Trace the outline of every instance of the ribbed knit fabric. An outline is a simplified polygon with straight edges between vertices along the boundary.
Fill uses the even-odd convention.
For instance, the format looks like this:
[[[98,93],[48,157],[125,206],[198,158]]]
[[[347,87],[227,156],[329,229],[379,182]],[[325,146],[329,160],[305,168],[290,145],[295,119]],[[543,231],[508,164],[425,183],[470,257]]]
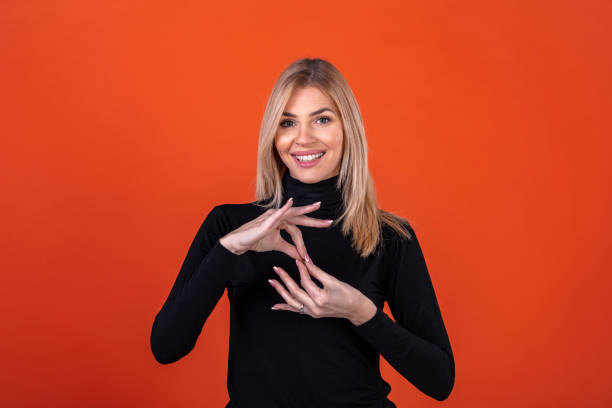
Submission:
[[[170,293],[153,322],[150,340],[152,352],[158,363],[167,364],[179,360],[193,349],[208,317],[226,289],[230,305],[230,330],[227,386],[230,399],[228,406],[237,408],[396,407],[387,397],[391,387],[380,375],[379,360],[381,354],[408,382],[427,395],[438,400],[446,399],[454,386],[455,365],[452,350],[422,251],[413,228],[407,225],[413,239],[401,237],[388,227],[384,228],[382,250],[362,259],[352,248],[348,238],[342,236],[339,225],[323,228],[299,226],[313,263],[329,274],[355,287],[376,304],[377,312],[370,320],[356,327],[349,319],[332,317],[318,318],[289,311],[270,309],[275,303],[287,303],[266,279],[282,281],[271,266],[281,266],[300,285],[299,272],[294,260],[282,252],[274,251],[261,253],[252,251],[237,256],[218,242],[219,238],[262,214],[265,210],[251,202],[244,204],[219,204],[211,210],[196,233]],[[283,202],[293,196],[295,207],[322,200],[322,207],[306,215],[322,219],[338,217],[342,210],[342,193],[337,187],[338,175],[312,184],[304,183],[286,173],[283,177]],[[393,319],[382,311],[385,300],[388,302]],[[281,236],[293,244],[289,234],[281,229]]]

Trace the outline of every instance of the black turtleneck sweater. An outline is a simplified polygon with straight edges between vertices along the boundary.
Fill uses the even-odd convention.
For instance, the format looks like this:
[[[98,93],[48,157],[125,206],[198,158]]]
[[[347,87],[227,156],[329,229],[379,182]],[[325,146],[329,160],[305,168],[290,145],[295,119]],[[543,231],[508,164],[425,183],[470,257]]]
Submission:
[[[413,229],[407,225],[413,239],[398,236],[388,225],[383,228],[383,249],[363,259],[352,249],[348,238],[343,237],[339,225],[323,228],[299,226],[308,252],[314,263],[328,273],[358,289],[376,304],[377,312],[371,319],[357,326],[346,318],[326,317],[316,319],[306,314],[270,309],[274,304],[286,302],[267,280],[274,279],[282,282],[271,266],[282,266],[299,286],[299,272],[293,258],[279,251],[260,252],[248,251],[240,255],[234,254],[219,243],[219,238],[263,213],[264,209],[252,202],[245,204],[223,204],[215,206],[206,217],[195,236],[169,295],[153,322],[150,343],[155,360],[163,364],[174,363],[193,349],[207,319],[226,289],[230,305],[230,330],[227,386],[230,400],[227,406],[239,408],[364,407],[396,407],[387,397],[391,387],[380,375],[379,360],[380,354],[407,380],[423,393],[437,400],[445,400],[453,388],[455,371],[453,353],[422,252]],[[283,203],[292,196],[296,207],[322,200],[320,208],[306,215],[316,218],[325,219],[338,217],[343,209],[341,192],[335,188],[338,176],[310,184],[299,181],[286,172],[283,177]],[[395,321],[382,311],[385,300]],[[281,229],[281,236],[293,244],[289,234]]]

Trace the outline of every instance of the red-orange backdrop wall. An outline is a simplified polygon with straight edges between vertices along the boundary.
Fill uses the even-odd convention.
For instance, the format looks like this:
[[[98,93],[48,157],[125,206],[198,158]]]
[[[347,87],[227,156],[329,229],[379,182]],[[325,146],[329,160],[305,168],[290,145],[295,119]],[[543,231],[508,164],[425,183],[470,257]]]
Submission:
[[[228,302],[225,294],[208,321],[194,351],[178,362],[164,367],[155,361],[149,347],[150,324],[168,293],[199,224],[215,204],[253,201],[258,129],[268,95],[277,76],[291,61],[304,56],[326,58],[339,68],[355,92],[364,117],[371,161],[380,206],[410,219],[419,236],[457,361],[455,389],[444,405],[460,407],[605,407],[612,402],[609,386],[610,350],[610,219],[611,5],[602,1],[574,1],[284,2],[58,1],[8,0],[0,5],[1,250],[2,362],[0,405],[7,407],[223,407],[227,400]],[[441,404],[421,393],[382,360],[383,376],[393,385],[390,397],[400,407],[431,407]]]

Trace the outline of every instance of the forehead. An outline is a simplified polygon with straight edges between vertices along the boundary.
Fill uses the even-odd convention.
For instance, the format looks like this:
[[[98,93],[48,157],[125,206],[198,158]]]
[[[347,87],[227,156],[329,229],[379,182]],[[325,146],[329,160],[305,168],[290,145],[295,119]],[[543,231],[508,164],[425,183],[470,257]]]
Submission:
[[[286,105],[286,110],[296,113],[308,113],[317,108],[327,106],[334,109],[334,104],[330,97],[318,88],[313,86],[309,86],[305,87],[301,87],[294,89]]]

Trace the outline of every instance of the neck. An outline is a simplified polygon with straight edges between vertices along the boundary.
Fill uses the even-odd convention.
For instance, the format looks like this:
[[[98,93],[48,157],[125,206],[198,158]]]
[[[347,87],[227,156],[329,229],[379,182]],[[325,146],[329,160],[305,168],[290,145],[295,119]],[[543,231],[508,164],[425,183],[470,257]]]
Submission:
[[[293,206],[304,206],[321,200],[320,208],[306,215],[315,215],[334,218],[340,215],[342,210],[343,204],[342,191],[337,189],[338,175],[327,178],[314,183],[306,183],[292,177],[287,170],[283,175],[282,181],[283,189],[283,205],[289,197],[293,197]]]

